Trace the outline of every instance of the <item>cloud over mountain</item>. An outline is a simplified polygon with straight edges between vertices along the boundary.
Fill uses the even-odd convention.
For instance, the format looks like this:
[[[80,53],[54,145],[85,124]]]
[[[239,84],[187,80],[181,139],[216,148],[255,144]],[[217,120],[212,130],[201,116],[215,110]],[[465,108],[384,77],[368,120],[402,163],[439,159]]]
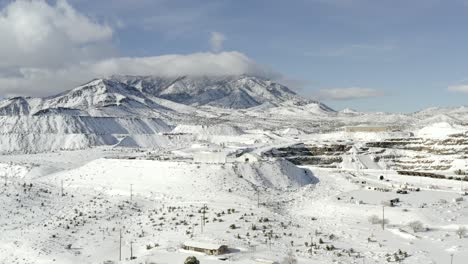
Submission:
[[[65,0],[57,0],[55,3],[43,0],[32,1],[26,0],[17,0],[4,7],[0,12],[0,38],[3,42],[0,52],[0,94],[5,96],[18,95],[27,95],[40,96],[49,95],[75,86],[96,77],[104,77],[116,74],[172,76],[189,75],[197,76],[206,75],[233,75],[246,74],[274,78],[280,76],[267,67],[260,65],[243,53],[236,51],[219,52],[222,48],[225,37],[221,33],[213,32],[210,42],[214,51],[220,53],[202,52],[182,55],[178,54],[141,57],[130,57],[120,55],[113,42],[114,29],[105,23],[97,21],[76,10]]]

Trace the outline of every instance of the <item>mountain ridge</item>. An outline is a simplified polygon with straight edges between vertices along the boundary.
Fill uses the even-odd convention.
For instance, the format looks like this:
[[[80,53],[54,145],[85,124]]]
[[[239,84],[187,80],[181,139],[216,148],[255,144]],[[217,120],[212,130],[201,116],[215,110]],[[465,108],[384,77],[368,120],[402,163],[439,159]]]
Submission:
[[[199,77],[182,76],[172,77],[116,75],[108,78],[95,79],[89,82],[56,95],[39,98],[29,97],[15,97],[0,101],[0,115],[22,115],[55,114],[101,116],[143,115],[155,117],[178,111],[162,105],[165,100],[178,104],[196,107],[209,106],[231,109],[246,109],[266,104],[276,106],[286,103],[300,104],[319,103],[300,96],[285,86],[267,79],[247,75],[216,77],[205,76]],[[333,111],[329,106],[322,109]]]

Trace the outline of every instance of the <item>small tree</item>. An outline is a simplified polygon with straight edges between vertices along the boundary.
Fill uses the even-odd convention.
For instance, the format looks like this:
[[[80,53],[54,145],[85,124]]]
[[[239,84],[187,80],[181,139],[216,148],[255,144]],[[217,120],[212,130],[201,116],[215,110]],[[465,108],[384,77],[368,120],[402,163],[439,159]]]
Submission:
[[[466,227],[462,226],[458,226],[460,227],[456,230],[456,233],[460,239],[465,237],[467,232],[467,231]]]
[[[195,257],[193,256],[189,256],[189,258],[188,256],[184,262],[184,264],[200,264],[199,260]]]

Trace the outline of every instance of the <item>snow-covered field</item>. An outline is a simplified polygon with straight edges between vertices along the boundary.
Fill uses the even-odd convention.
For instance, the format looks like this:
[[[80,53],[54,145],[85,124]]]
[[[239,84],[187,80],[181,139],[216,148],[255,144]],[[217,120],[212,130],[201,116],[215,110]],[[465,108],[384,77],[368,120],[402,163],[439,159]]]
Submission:
[[[367,155],[358,155],[354,162],[347,160],[338,168],[323,168],[308,165],[297,166],[283,159],[265,158],[248,160],[234,159],[222,164],[196,163],[186,157],[157,160],[153,152],[122,148],[97,148],[89,150],[66,151],[50,153],[5,155],[0,158],[0,176],[5,180],[0,187],[0,254],[2,263],[103,263],[107,261],[118,263],[182,263],[186,257],[194,255],[203,263],[261,263],[266,260],[280,262],[291,254],[302,263],[378,263],[395,262],[395,258],[402,263],[443,263],[449,261],[451,253],[460,262],[468,257],[468,240],[456,234],[468,225],[467,202],[460,192],[468,187],[468,183],[458,181],[399,175],[391,170],[384,170]],[[181,249],[182,243],[190,240],[228,245],[230,253],[218,256],[211,256]],[[193,146],[188,149],[179,149],[172,153],[191,153],[200,146]],[[122,232],[122,261],[119,262],[120,232]],[[385,214],[385,229],[381,227],[382,209]],[[408,188],[409,194],[400,194],[395,191]],[[392,208],[389,200],[399,198]],[[202,228],[203,214],[206,221]],[[137,259],[130,260],[130,253]]]

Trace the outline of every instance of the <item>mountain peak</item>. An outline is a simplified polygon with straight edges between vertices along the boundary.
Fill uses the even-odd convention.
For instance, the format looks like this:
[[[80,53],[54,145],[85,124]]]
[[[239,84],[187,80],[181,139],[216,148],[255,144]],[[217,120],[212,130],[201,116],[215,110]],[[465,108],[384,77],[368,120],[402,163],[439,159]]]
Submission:
[[[188,105],[199,106],[205,105],[226,108],[248,108],[260,105],[267,102],[276,103],[280,103],[291,100],[296,101],[307,101],[285,86],[267,79],[255,76],[243,75],[227,75],[214,77],[204,76],[189,76],[169,77],[147,76],[112,76],[111,79],[121,82],[134,87],[144,93],[157,97]]]

